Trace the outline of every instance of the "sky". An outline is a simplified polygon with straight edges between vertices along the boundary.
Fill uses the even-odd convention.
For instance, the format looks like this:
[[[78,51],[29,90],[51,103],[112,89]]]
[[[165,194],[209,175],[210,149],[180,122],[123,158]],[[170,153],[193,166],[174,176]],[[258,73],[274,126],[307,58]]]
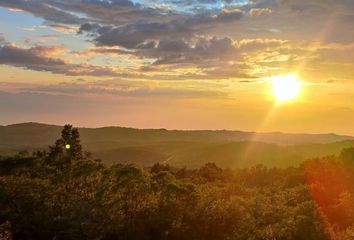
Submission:
[[[144,128],[190,129],[223,129],[253,131],[267,131],[354,134],[354,0],[133,0],[0,0],[0,125],[31,121],[55,124],[71,123],[77,126],[93,127],[106,126],[122,126]],[[279,104],[272,95],[270,79],[275,76],[295,73],[301,85],[300,94],[293,100]]]

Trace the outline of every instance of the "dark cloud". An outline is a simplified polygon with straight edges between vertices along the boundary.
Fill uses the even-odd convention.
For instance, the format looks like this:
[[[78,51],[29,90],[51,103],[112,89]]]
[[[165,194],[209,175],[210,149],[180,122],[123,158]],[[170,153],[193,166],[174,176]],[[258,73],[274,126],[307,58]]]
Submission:
[[[243,40],[238,42],[228,37],[221,38],[211,37],[200,37],[192,42],[180,39],[173,39],[167,38],[161,39],[157,47],[136,53],[134,54],[141,54],[142,57],[157,59],[154,63],[154,65],[181,65],[186,64],[198,66],[202,68],[226,68],[229,61],[232,61],[240,64],[244,62],[243,55],[255,52],[260,52],[268,50],[287,49],[288,41],[273,39],[255,39]],[[225,70],[223,73],[225,76],[228,71],[231,75],[235,75],[235,69],[236,67],[238,73],[243,71],[236,66],[233,70]]]
[[[119,25],[131,22],[131,21],[160,19],[173,17],[173,14],[167,15],[158,9],[153,8],[136,4],[129,0],[111,0],[107,1],[93,0],[73,0],[69,1],[63,0],[0,0],[0,6],[9,8],[18,9],[28,12],[36,16],[44,19],[50,23],[73,24],[82,24],[91,20],[99,23]]]
[[[22,66],[28,68],[34,68],[42,66],[55,66],[60,67],[66,64],[63,60],[54,58],[50,58],[43,56],[49,51],[53,50],[52,48],[42,47],[44,46],[39,46],[27,49],[21,48],[15,46],[9,45],[4,45],[0,47],[0,64],[4,64],[16,66]]]
[[[139,79],[166,80],[173,79],[175,80],[188,78],[212,79],[218,76],[212,73],[201,76],[189,73],[183,73],[171,76],[160,69],[155,69],[159,73],[151,76],[147,75],[142,72],[131,71],[128,69],[115,69],[107,67],[103,67],[86,64],[74,64],[63,60],[63,59],[56,57],[56,52],[61,50],[62,48],[55,46],[37,46],[30,48],[23,48],[12,45],[7,44],[0,46],[0,65],[8,65],[32,70],[49,72],[58,74],[62,74],[72,76],[82,76],[113,77],[119,77],[125,79]],[[172,54],[166,54],[180,51],[182,49],[171,48],[175,44],[169,45],[166,43],[162,50],[156,48],[157,53],[149,53],[162,55],[162,51],[166,53],[165,55],[156,61],[154,65],[189,64],[198,65],[205,68],[205,64],[213,58],[215,61],[229,58],[224,54],[229,53],[230,58],[236,50],[232,45],[232,39],[219,39],[201,40],[197,45],[192,48],[186,46],[183,57],[179,58]],[[229,43],[228,47],[224,45],[227,41]],[[94,51],[100,51],[100,48]],[[233,74],[237,71],[234,69]],[[217,57],[216,53],[220,54]]]
[[[101,28],[101,26],[99,24],[95,23],[85,23],[81,25],[78,33],[91,32],[95,30],[97,30]]]
[[[198,40],[194,45],[190,45],[182,40],[172,40],[168,39],[160,41],[159,45],[156,49],[152,49],[150,52],[143,52],[149,56],[157,58],[159,59],[153,64],[159,65],[164,64],[178,64],[187,63],[202,66],[209,64],[213,60],[221,61],[225,61],[233,59],[239,59],[239,54],[237,44],[231,39],[226,37],[221,39],[215,38],[207,39],[203,38]]]
[[[164,39],[160,41],[156,50],[161,52],[165,52],[180,53],[186,52],[190,50],[191,50],[191,48],[189,44],[188,44],[184,41],[180,39]]]
[[[243,15],[242,11],[235,10],[233,11],[222,11],[218,13],[211,13],[201,14],[186,18],[165,22],[137,22],[117,27],[101,26],[96,23],[86,23],[80,26],[79,33],[88,32],[97,36],[94,41],[99,45],[114,46],[120,46],[131,49],[138,48],[142,46],[146,47],[148,46],[153,47],[157,44],[152,44],[153,40],[157,41],[168,36],[172,38],[189,39],[193,37],[197,34],[202,34],[208,29],[222,24],[239,20]],[[148,45],[143,43],[151,43]]]
[[[29,12],[36,16],[44,19],[51,22],[56,22],[66,24],[79,24],[83,22],[83,19],[73,14],[50,5],[52,1],[26,0],[0,0],[0,6],[10,8],[19,9],[24,11]]]
[[[7,65],[29,69],[39,71],[44,71],[68,75],[80,75],[103,76],[115,76],[117,75],[114,71],[109,68],[95,66],[82,64],[73,64],[66,62],[62,59],[53,57],[53,52],[57,51],[58,47],[48,46],[37,46],[30,48],[22,48],[12,45],[5,44],[5,45],[0,46],[0,64]]]
[[[108,1],[96,0],[83,0],[82,2],[86,4],[101,5],[99,6],[108,7],[113,7],[117,6],[122,7],[132,7],[136,6],[132,1],[128,0],[112,0]]]
[[[126,24],[131,22],[140,21],[151,21],[155,20],[170,19],[175,15],[172,13],[167,14],[159,9],[148,6],[144,6],[140,4],[131,2],[130,0],[113,0],[108,1],[90,0],[73,0],[71,1],[50,1],[54,6],[58,7],[67,11],[73,11],[85,14],[88,18],[93,20],[98,23],[105,24],[119,25]]]
[[[206,5],[219,5],[225,4],[238,5],[241,3],[243,3],[243,1],[237,0],[166,0],[165,3],[168,4],[169,4],[182,7],[192,7],[196,8],[198,7],[202,7]]]
[[[240,19],[243,15],[243,12],[237,9],[233,9],[235,10],[222,10],[219,12],[210,12],[212,13],[207,12],[203,14],[199,14],[187,19],[183,21],[182,22],[188,25],[195,26],[206,26],[216,24],[221,24],[236,21]]]
[[[172,37],[188,37],[192,36],[194,32],[188,26],[181,24],[159,23],[161,22],[147,23],[142,22],[140,23],[129,24],[121,27],[115,27],[111,28],[103,27],[96,30],[98,37],[94,39],[98,45],[113,46],[120,46],[131,49],[135,48],[139,45],[149,40],[157,40],[163,37],[169,36]]]

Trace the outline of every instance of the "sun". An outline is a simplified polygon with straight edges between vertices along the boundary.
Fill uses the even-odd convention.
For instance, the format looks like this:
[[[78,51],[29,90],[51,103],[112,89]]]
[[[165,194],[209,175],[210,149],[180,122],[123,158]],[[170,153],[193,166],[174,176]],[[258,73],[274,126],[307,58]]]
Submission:
[[[280,75],[274,76],[270,78],[272,90],[272,93],[274,97],[277,102],[284,102],[296,99],[299,96],[301,88],[301,83],[298,79],[296,74],[287,74],[285,75]]]

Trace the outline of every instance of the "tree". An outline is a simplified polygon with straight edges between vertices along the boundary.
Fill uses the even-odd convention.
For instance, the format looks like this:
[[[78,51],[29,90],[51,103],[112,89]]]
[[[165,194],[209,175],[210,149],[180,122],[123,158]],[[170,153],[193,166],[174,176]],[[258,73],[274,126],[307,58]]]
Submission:
[[[60,167],[64,168],[73,161],[83,160],[83,153],[81,144],[80,140],[80,136],[79,132],[77,128],[73,128],[72,125],[65,125],[61,133],[61,138],[57,140],[54,145],[49,147],[48,163],[56,165],[60,165]]]
[[[70,157],[71,160],[81,160],[83,155],[82,151],[82,147],[80,141],[80,136],[79,132],[77,128],[73,128],[72,125],[65,125],[62,131],[61,135],[62,135],[61,139],[63,144],[61,147],[64,147],[66,155]]]
[[[348,164],[335,156],[309,160],[302,167],[285,169],[269,168],[260,165],[247,169],[222,169],[213,163],[209,163],[199,169],[179,170],[172,166],[156,164],[150,169],[128,164],[116,164],[109,166],[86,157],[82,157],[79,132],[67,124],[62,131],[62,135],[50,149],[50,154],[55,161],[51,164],[43,164],[43,160],[48,158],[45,152],[39,152],[32,155],[24,154],[0,158],[0,239],[13,235],[13,239],[82,239],[95,240],[99,239],[184,240],[196,239],[211,240],[277,239],[288,240],[325,240],[329,239],[346,240],[353,239],[354,221],[354,164]]]
[[[349,162],[354,163],[354,147],[350,148],[343,149],[340,155],[341,159],[347,162]]]
[[[222,180],[223,176],[223,170],[220,168],[214,163],[207,163],[199,169],[199,175],[204,179],[209,182],[220,180]]]
[[[74,160],[80,160],[84,157],[83,156],[82,148],[80,140],[80,136],[79,132],[77,128],[72,128],[71,131],[71,137],[68,142],[69,146],[70,146],[69,149],[67,149],[73,161]]]

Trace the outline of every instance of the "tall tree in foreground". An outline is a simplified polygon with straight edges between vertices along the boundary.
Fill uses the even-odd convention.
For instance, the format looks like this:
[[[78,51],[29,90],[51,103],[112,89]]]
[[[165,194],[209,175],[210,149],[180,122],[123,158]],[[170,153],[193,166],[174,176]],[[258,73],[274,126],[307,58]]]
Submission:
[[[72,125],[65,125],[61,133],[61,138],[56,141],[54,146],[50,146],[49,157],[49,162],[55,162],[60,161],[61,165],[69,164],[74,161],[82,160],[83,156],[82,148],[80,140],[80,136],[79,132],[77,128],[73,128]]]

